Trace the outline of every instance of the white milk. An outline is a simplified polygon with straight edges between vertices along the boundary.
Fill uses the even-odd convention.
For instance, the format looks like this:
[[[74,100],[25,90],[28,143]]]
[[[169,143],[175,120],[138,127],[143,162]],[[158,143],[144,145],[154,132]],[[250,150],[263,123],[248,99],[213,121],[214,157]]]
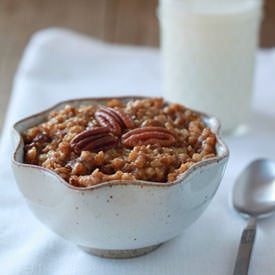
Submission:
[[[258,44],[258,35],[262,12],[262,2],[258,0],[181,0],[162,0],[159,6],[159,16],[161,31],[161,47],[163,59],[163,96],[169,101],[182,103],[187,106],[215,116],[221,120],[223,132],[229,132],[246,122],[249,115],[253,86],[255,55]]]

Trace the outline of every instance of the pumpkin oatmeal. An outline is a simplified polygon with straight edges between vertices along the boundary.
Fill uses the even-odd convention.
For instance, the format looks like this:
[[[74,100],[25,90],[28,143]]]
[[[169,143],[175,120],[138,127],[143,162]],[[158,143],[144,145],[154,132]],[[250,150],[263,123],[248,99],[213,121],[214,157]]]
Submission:
[[[132,99],[126,103],[118,99],[110,99],[106,105],[92,105],[76,107],[69,105],[58,111],[52,111],[45,122],[35,126],[22,133],[25,145],[24,162],[29,164],[38,165],[54,171],[71,185],[78,186],[88,186],[111,180],[141,180],[159,182],[171,182],[176,180],[179,175],[188,169],[191,165],[204,159],[216,157],[216,136],[203,122],[200,114],[178,104],[167,103],[161,98]]]

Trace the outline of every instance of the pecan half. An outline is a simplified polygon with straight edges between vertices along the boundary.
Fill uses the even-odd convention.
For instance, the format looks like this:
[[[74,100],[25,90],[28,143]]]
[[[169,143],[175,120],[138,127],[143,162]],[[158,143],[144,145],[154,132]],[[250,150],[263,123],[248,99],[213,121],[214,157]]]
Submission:
[[[133,121],[129,115],[123,111],[121,110],[108,107],[104,108],[100,108],[100,109],[96,111],[95,116],[100,125],[104,127],[108,127],[112,133],[113,132],[116,135],[121,135],[122,129],[133,128],[135,125]]]
[[[123,135],[122,134],[121,142],[126,146],[132,147],[138,145],[159,144],[157,145],[164,146],[169,146],[175,143],[176,142],[176,138],[175,134],[171,131],[163,127],[155,127],[151,126],[153,127],[147,127],[137,128],[129,131]]]
[[[74,152],[78,154],[82,151],[90,151],[94,152],[105,151],[114,147],[118,142],[118,138],[114,136],[110,135],[109,129],[106,127],[96,127],[91,129],[90,129],[80,133],[73,138],[70,143],[71,147]]]

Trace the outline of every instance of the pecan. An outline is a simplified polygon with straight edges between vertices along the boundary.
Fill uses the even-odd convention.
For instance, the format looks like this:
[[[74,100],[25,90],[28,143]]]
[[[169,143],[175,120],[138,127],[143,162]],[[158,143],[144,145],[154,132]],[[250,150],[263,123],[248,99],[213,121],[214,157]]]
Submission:
[[[107,127],[97,127],[90,129],[80,133],[73,138],[70,143],[71,147],[74,152],[78,154],[82,151],[90,151],[94,152],[105,151],[112,148],[117,144],[118,140],[118,138],[114,136],[110,135],[109,130]]]
[[[147,119],[143,121],[141,125],[143,127],[164,127],[163,123],[160,122],[160,121],[153,119]]]
[[[113,132],[116,135],[121,135],[121,133],[123,129],[132,128],[135,126],[133,121],[129,115],[123,111],[121,110],[108,107],[104,108],[100,108],[100,109],[96,111],[95,116],[100,125],[104,127],[108,127],[112,133]]]
[[[44,133],[39,133],[34,137],[32,142],[28,144],[25,145],[25,149],[28,150],[32,148],[33,147],[37,147],[35,148],[39,151],[41,151],[46,144],[51,142],[52,139],[46,134]]]
[[[163,127],[155,127],[151,126],[153,127],[147,127],[137,128],[129,131],[123,135],[122,134],[121,142],[126,146],[132,147],[138,145],[159,144],[157,145],[164,146],[169,146],[175,143],[176,142],[176,138],[175,134],[171,131]]]

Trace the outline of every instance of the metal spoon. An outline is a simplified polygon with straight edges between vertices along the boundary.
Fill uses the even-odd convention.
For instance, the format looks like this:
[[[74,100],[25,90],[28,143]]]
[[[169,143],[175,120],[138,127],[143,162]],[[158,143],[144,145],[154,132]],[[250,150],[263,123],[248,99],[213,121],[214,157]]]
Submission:
[[[239,249],[235,265],[234,275],[241,275],[248,274],[248,271],[251,253],[256,233],[256,219],[259,217],[266,216],[275,210],[275,163],[266,159],[258,159],[249,164],[239,176],[237,179],[233,189],[232,199],[234,208],[241,213],[249,216],[249,221],[247,226],[244,230],[242,234],[239,246]]]

